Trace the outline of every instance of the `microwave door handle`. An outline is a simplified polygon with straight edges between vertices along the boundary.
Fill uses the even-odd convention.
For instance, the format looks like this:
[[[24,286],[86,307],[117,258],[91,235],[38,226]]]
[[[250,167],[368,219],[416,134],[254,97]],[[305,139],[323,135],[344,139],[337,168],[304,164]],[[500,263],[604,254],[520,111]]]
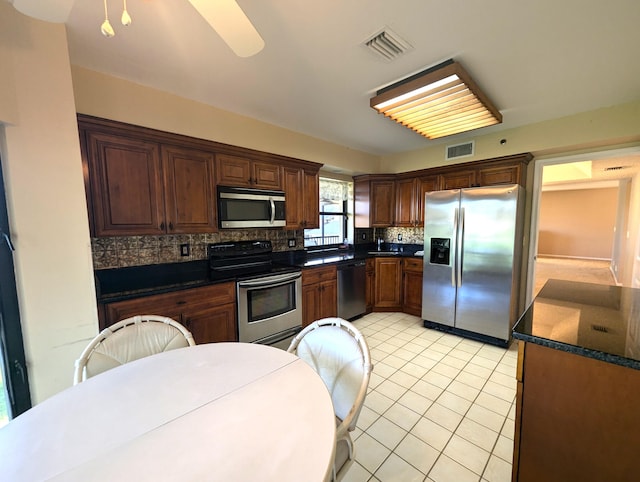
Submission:
[[[275,214],[276,210],[275,209],[275,205],[274,201],[272,197],[269,197],[270,206],[271,212],[270,219],[270,223],[273,224],[275,220]]]

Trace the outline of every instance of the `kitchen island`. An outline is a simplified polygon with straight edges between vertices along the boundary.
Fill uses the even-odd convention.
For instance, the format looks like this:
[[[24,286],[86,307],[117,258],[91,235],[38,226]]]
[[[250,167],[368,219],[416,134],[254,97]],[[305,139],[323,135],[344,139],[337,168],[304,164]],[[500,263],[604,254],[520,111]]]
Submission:
[[[516,424],[512,480],[517,481],[619,481],[638,480],[637,452],[640,445],[640,418],[637,411],[640,406],[640,289],[555,280],[549,280],[514,328],[513,335],[519,342]]]

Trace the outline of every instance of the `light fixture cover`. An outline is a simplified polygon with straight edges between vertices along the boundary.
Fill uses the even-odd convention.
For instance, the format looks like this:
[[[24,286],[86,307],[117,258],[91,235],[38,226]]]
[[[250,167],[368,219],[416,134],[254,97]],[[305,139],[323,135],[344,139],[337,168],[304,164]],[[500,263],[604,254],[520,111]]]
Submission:
[[[370,100],[370,106],[382,114],[430,139],[435,139],[501,123],[502,116],[458,62],[451,59],[378,91],[376,96]]]

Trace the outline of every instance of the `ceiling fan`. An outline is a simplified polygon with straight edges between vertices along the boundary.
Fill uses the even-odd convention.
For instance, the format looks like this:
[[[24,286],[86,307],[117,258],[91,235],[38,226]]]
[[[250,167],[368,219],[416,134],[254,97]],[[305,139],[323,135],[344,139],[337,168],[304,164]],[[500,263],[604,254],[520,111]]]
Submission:
[[[264,46],[264,42],[260,35],[235,0],[189,0],[189,2],[220,36],[236,55],[240,57],[247,57],[257,54]],[[49,22],[64,23],[67,19],[76,0],[8,0],[17,10],[26,15]],[[108,20],[107,1],[104,0],[105,12],[105,20],[101,27],[102,33],[108,37],[114,36],[114,32]],[[131,19],[126,8],[126,0],[122,0],[124,7],[122,21],[124,25],[131,24]]]

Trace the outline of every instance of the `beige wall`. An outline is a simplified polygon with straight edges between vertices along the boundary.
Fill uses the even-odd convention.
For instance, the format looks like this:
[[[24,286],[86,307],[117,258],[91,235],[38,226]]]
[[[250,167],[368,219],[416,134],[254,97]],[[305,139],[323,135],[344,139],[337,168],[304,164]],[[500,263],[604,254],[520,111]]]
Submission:
[[[475,156],[460,159],[460,163],[526,152],[532,152],[536,158],[555,156],[559,154],[576,153],[583,151],[594,151],[640,144],[640,100],[631,103],[597,110],[507,130],[492,134],[479,134],[480,130],[428,148],[382,157],[381,168],[383,172],[397,173],[443,165],[448,163],[445,159],[445,146],[475,139]],[[500,139],[506,139],[505,145],[500,143]]]
[[[599,188],[593,189],[550,191],[542,192],[540,200],[539,225],[538,254],[545,255],[569,257],[611,259],[617,208],[618,194],[618,188]]]
[[[16,281],[32,400],[36,403],[71,385],[74,362],[88,341],[97,332],[97,317],[86,206],[65,27],[33,20],[18,13],[7,2],[0,2],[0,58],[2,65],[0,93],[0,133],[2,148],[2,167],[5,179],[10,227],[16,249],[14,256]]]
[[[316,162],[354,172],[376,172],[379,168],[379,157],[327,142],[199,103],[177,96],[93,71],[73,66],[72,70],[73,82],[77,112],[195,137]]]

